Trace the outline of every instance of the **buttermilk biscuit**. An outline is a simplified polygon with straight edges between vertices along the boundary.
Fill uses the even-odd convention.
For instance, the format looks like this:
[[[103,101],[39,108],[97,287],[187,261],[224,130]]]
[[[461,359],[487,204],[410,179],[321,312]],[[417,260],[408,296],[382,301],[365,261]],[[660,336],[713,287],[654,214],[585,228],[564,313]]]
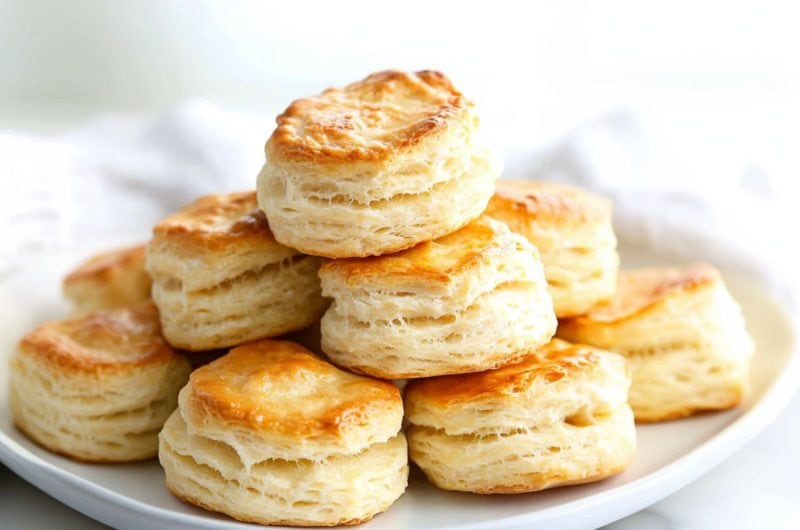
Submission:
[[[497,182],[496,191],[487,209],[487,214],[508,224],[512,231],[522,234],[539,250],[556,314],[560,319],[581,314],[599,302],[609,299],[614,293],[619,260],[616,250],[616,239],[611,222],[612,212],[611,203],[604,198],[574,187],[558,183],[526,180],[511,181],[502,180]]]
[[[596,481],[620,472],[631,460],[636,444],[633,415],[626,399],[630,382],[623,357],[615,354],[554,339],[550,344],[526,356],[521,362],[491,371],[410,381],[405,390],[406,413],[409,424],[407,431],[411,459],[423,470],[434,485],[443,489],[481,493],[520,493],[564,485]]]
[[[71,300],[77,313],[86,313],[92,311],[121,307],[145,301],[150,298],[151,281],[144,268],[145,254],[144,244],[131,247],[119,249],[95,255],[81,264],[64,278],[62,286],[65,297]]]
[[[748,366],[755,346],[748,333],[739,307],[726,288],[718,272],[708,265],[696,265],[683,269],[673,268],[626,270],[620,272],[618,291],[612,300],[597,306],[585,315],[561,323],[557,334],[563,338],[619,352],[628,359],[633,382],[630,394],[630,402],[638,421],[657,421],[683,417],[697,411],[729,408],[738,404],[748,389]]]
[[[403,408],[399,392],[394,385],[341,371],[293,342],[265,340],[234,348],[229,354],[193,372],[189,383],[180,393],[179,408],[168,420],[160,436],[159,458],[166,473],[166,484],[177,497],[204,508],[226,514],[238,520],[270,525],[325,526],[360,523],[387,509],[405,490],[408,476],[407,445],[401,427]]]
[[[324,296],[333,297],[333,303],[321,321],[322,349],[335,362],[352,370],[384,378],[412,378],[480,371],[513,362],[532,349],[547,343],[555,333],[556,322],[537,250],[521,236],[511,233],[505,224],[483,216],[456,232],[398,253],[378,257],[335,260],[326,263],[320,270]]]
[[[159,308],[165,337],[173,346],[192,351],[222,348],[265,337],[276,336],[306,327],[319,319],[326,305],[321,296],[317,273],[321,259],[304,255],[275,241],[263,213],[257,208],[255,191],[203,197],[160,222],[154,229],[154,235],[147,247],[146,267],[154,281],[152,295]]]
[[[79,460],[97,462],[120,462],[147,459],[157,455],[157,435],[164,422],[176,406],[178,392],[188,379],[190,365],[184,357],[171,349],[161,337],[157,310],[150,301],[127,308],[94,313],[68,320],[45,323],[22,339],[10,363],[10,406],[16,426],[33,440],[48,449]]]
[[[258,179],[259,202],[278,241],[309,254],[338,258],[378,255],[401,250],[454,231],[480,215],[491,196],[500,168],[499,160],[478,139],[479,122],[472,105],[442,73],[431,71],[412,72],[384,71],[340,89],[331,88],[316,96],[295,101],[277,119],[278,126],[266,144],[267,161]]]

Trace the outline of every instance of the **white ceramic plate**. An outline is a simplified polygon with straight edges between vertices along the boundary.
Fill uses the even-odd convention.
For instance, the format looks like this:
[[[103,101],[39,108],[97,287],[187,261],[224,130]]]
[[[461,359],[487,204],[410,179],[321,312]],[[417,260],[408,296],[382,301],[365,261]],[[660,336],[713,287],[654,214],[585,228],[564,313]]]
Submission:
[[[588,528],[603,525],[648,506],[701,475],[727,457],[771,422],[787,403],[800,377],[800,361],[791,321],[787,313],[755,281],[724,271],[728,285],[743,307],[748,326],[758,345],[752,373],[752,394],[740,408],[728,412],[703,415],[679,421],[638,427],[639,446],[635,461],[624,473],[599,483],[556,489],[538,493],[506,496],[480,496],[439,491],[429,486],[419,472],[413,472],[408,491],[390,510],[359,528],[369,529],[434,528],[472,529],[493,528]],[[120,529],[229,529],[254,527],[186,505],[171,496],[163,484],[163,475],[157,462],[125,465],[94,465],[80,464],[49,453],[30,442],[12,427],[6,400],[7,362],[0,358],[0,460],[18,474],[57,499],[98,520]],[[0,328],[0,356],[8,355],[22,334],[44,319],[62,316],[67,308],[59,296],[59,279],[65,271],[89,252],[83,250],[40,259],[0,282],[0,309],[4,314]],[[630,266],[678,261],[641,248],[633,249],[622,247],[623,261]]]

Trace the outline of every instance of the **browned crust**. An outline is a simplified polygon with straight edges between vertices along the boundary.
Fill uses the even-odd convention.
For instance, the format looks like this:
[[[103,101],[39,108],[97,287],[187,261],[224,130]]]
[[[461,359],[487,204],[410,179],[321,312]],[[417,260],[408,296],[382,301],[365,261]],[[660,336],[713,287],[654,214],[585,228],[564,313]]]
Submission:
[[[129,369],[166,361],[179,355],[162,339],[158,312],[154,304],[148,301],[131,307],[97,312],[66,320],[46,322],[20,340],[18,354],[36,357],[61,369],[81,371],[87,373]],[[110,351],[110,355],[100,354]]]
[[[265,214],[259,209],[255,191],[247,191],[203,196],[158,223],[153,230],[154,242],[168,241],[171,243],[203,250],[220,250],[233,244],[242,245],[248,244],[267,247],[283,247],[274,238],[268,224]]]
[[[267,157],[272,160],[331,163],[378,162],[389,159],[397,152],[417,145],[424,139],[440,133],[459,117],[465,114],[471,105],[443,73],[429,70],[412,73],[392,70],[372,74],[364,79],[341,88],[329,88],[319,95],[294,101],[276,120],[278,126],[266,144]]]
[[[288,341],[266,339],[232,349],[230,353],[196,370],[191,374],[188,389],[190,407],[183,412],[192,416],[214,416],[252,430],[273,432],[302,437],[327,436],[340,436],[353,429],[367,425],[372,416],[403,405],[399,391],[391,382],[371,379],[345,372],[326,362],[296,343]],[[319,408],[311,415],[288,413],[262,390],[272,384],[291,385],[293,381],[307,389],[316,388],[319,395],[307,397],[319,401]]]
[[[134,246],[117,249],[95,255],[82,263],[64,278],[65,285],[88,279],[107,281],[124,270],[139,262],[143,264],[145,252],[145,244],[139,244]]]
[[[554,338],[549,344],[527,355],[517,362],[494,370],[467,374],[453,375],[410,381],[405,388],[406,399],[412,401],[423,400],[444,406],[499,396],[524,392],[537,380],[554,382],[566,377],[594,372],[600,362],[596,349],[588,346],[571,344]]]
[[[99,465],[116,463],[120,464],[142,462],[152,460],[157,457],[157,452],[148,457],[110,459],[112,458],[88,458],[69,453],[58,447],[53,446],[40,440],[17,421],[15,419],[14,424],[15,428],[21,432],[24,436],[37,445],[50,452],[64,457],[81,464],[95,464]]]
[[[618,323],[641,314],[672,296],[681,293],[695,292],[722,280],[720,274],[713,266],[703,263],[699,263],[683,268],[650,268],[619,271],[617,292],[611,299],[596,306],[587,313],[574,319],[565,321],[565,325],[578,325],[594,323]]]
[[[610,220],[612,212],[611,202],[605,198],[576,187],[560,183],[529,180],[499,180],[496,184],[496,191],[489,204],[486,213],[503,220],[513,219],[523,224],[530,221],[561,223],[565,222],[584,223]]]
[[[197,497],[181,493],[171,484],[168,476],[165,481],[166,487],[175,497],[184,502],[214,513],[221,513],[237,521],[248,523],[254,523],[269,526],[275,526],[284,525],[289,526],[312,527],[350,526],[359,524],[370,520],[390,507],[392,503],[389,503],[380,510],[368,516],[358,519],[341,519],[335,522],[310,524],[299,520],[285,519],[263,519],[258,517],[225,511],[208,503]]]
[[[335,274],[341,276],[346,283],[351,285],[363,280],[376,277],[399,277],[414,278],[432,282],[447,283],[469,266],[477,263],[485,257],[485,250],[494,240],[498,233],[487,217],[481,217],[456,231],[433,241],[427,241],[396,253],[363,258],[347,258],[328,261],[321,266],[321,274]]]

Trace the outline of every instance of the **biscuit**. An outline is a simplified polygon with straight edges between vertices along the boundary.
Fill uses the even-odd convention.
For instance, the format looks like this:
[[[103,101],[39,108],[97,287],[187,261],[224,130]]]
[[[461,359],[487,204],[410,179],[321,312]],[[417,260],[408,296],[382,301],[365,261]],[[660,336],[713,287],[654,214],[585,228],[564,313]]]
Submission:
[[[101,462],[135,461],[154,457],[157,453],[159,430],[177,404],[178,392],[188,379],[190,366],[185,357],[171,349],[161,337],[157,311],[151,301],[130,307],[93,313],[72,319],[45,323],[23,338],[10,362],[10,405],[15,424],[32,440],[50,450],[82,461]]]
[[[512,230],[526,237],[539,250],[557,317],[562,318],[583,314],[597,303],[608,299],[614,294],[619,262],[616,246],[617,242],[612,225],[612,204],[604,198],[572,186],[553,182],[522,180],[499,180],[487,210],[487,214],[508,224]]]
[[[243,192],[203,197],[157,224],[147,248],[146,267],[154,282],[152,296],[160,311],[164,335],[173,346],[192,351],[225,348],[261,338],[277,336],[306,327],[319,319],[327,304],[320,294],[320,287],[317,273],[321,259],[304,255],[275,241],[263,213],[257,208],[255,192]]]
[[[410,381],[405,390],[406,413],[409,424],[407,431],[411,459],[422,469],[433,484],[442,489],[480,493],[521,493],[559,486],[596,481],[617,473],[627,466],[635,452],[636,436],[633,415],[626,399],[630,383],[624,360],[620,355],[554,339],[551,343],[530,354],[518,363],[491,371]]]
[[[490,218],[482,217],[454,233],[398,253],[378,257],[335,260],[325,263],[320,270],[323,294],[334,299],[321,322],[322,349],[334,362],[355,371],[387,379],[412,378],[479,371],[507,364],[521,357],[530,350],[547,343],[555,333],[556,321],[536,249],[521,236],[510,232],[507,226]]]
[[[590,344],[620,353],[627,358],[632,374],[630,402],[638,421],[647,422],[680,418],[698,411],[724,409],[736,406],[747,392],[749,363],[754,351],[754,344],[746,329],[740,308],[728,291],[719,273],[712,266],[701,264],[683,268],[668,268],[624,270],[619,273],[619,289],[614,298],[596,307],[585,315],[561,322],[557,335],[568,340]]]
[[[95,255],[82,263],[65,277],[62,284],[64,295],[73,303],[76,313],[80,314],[100,310],[122,307],[150,300],[151,281],[144,268],[145,250],[144,244],[123,248]]]
[[[490,199],[501,165],[500,159],[483,145],[478,137],[479,122],[473,106],[442,73],[431,71],[412,72],[383,71],[340,89],[326,89],[322,94],[293,102],[277,119],[277,127],[266,144],[266,163],[258,178],[259,205],[266,213],[277,240],[304,253],[335,258],[372,256],[398,251],[451,233],[479,216]]]
[[[394,385],[341,371],[298,345],[288,341],[263,340],[232,349],[230,353],[192,373],[189,384],[180,392],[179,407],[162,430],[159,457],[165,470],[167,486],[179,499],[248,522],[305,526],[329,526],[362,522],[387,509],[406,489],[408,472],[407,447],[401,428],[403,409],[400,393]]]

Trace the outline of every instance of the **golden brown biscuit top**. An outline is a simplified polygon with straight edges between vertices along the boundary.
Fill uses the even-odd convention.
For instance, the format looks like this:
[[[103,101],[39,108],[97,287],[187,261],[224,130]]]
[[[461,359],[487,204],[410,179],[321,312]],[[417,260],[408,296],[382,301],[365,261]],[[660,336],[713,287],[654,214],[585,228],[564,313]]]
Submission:
[[[203,417],[211,415],[243,426],[248,429],[304,437],[346,435],[348,431],[369,425],[372,415],[403,407],[399,391],[391,382],[370,379],[343,371],[317,357],[296,343],[277,340],[263,340],[234,348],[226,355],[194,371],[190,376],[188,406],[183,412],[190,415],[192,423],[202,423]]]
[[[617,291],[613,298],[592,308],[587,314],[577,318],[583,320],[609,323],[619,321],[636,314],[669,297],[682,292],[688,292],[715,283],[721,279],[719,272],[713,267],[707,264],[697,264],[684,268],[647,268],[632,270],[623,270],[619,273]]]
[[[609,219],[611,215],[611,203],[605,198],[576,187],[560,183],[529,180],[499,180],[496,184],[496,191],[490,202],[486,214],[495,215],[499,218],[522,217],[527,220],[562,222],[589,222]]]
[[[153,231],[155,239],[168,239],[173,242],[199,246],[203,248],[220,248],[230,244],[250,243],[265,246],[283,247],[273,237],[264,214],[258,207],[255,190],[205,196],[196,200],[179,211],[165,218],[156,225]]]
[[[157,307],[151,302],[145,302],[131,307],[97,312],[67,320],[49,322],[41,325],[19,342],[20,354],[36,356],[65,369],[92,372],[102,370],[129,368],[164,361],[177,354],[162,338]]]
[[[587,378],[600,367],[601,359],[597,350],[588,346],[572,344],[559,339],[553,339],[550,343],[526,356],[522,361],[495,370],[466,374],[446,376],[409,381],[406,390],[407,397],[413,400],[425,400],[443,406],[525,392],[537,381],[552,383],[567,377],[579,375]]]
[[[395,71],[386,71],[375,73],[362,80],[340,88],[329,88],[319,95],[294,101],[276,120],[278,126],[267,143],[267,157],[273,159],[325,162],[339,162],[380,161],[392,157],[396,151],[415,145],[424,138],[441,132],[454,121],[467,115],[472,106],[441,72],[425,70],[414,73]]]
[[[498,236],[509,232],[506,225],[485,216],[472,222],[455,232],[435,240],[421,243],[411,248],[392,254],[363,258],[348,258],[329,261],[321,267],[321,274],[332,273],[342,275],[347,283],[353,284],[376,277],[413,277],[440,282],[447,282],[460,272],[486,258],[488,252],[501,252],[515,244],[513,240],[505,241],[499,240]]]
[[[68,284],[89,279],[106,280],[126,269],[137,267],[144,271],[144,265],[145,247],[143,243],[135,246],[118,249],[98,254],[90,258],[81,264],[64,278],[64,284]]]

